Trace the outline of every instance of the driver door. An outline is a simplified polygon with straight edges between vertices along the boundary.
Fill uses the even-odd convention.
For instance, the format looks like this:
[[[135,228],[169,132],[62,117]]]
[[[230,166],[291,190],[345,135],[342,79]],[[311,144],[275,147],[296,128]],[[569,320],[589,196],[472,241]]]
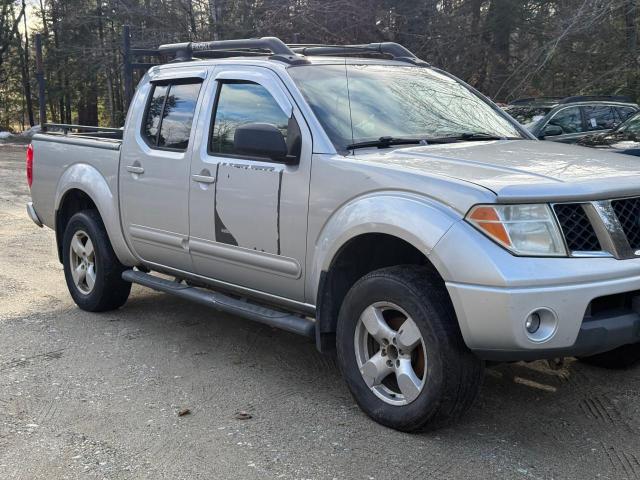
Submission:
[[[195,271],[198,275],[214,280],[300,301],[304,300],[304,267],[305,263],[309,183],[311,163],[311,134],[281,80],[270,70],[257,67],[228,66],[216,68],[214,85],[209,90],[202,121],[197,130],[204,133],[197,143],[201,146],[192,159],[189,211],[190,225],[190,250]],[[298,165],[287,165],[258,154],[250,157],[234,151],[234,135],[237,127],[249,123],[267,123],[276,126],[290,143],[293,134],[292,125],[296,125],[302,146]]]

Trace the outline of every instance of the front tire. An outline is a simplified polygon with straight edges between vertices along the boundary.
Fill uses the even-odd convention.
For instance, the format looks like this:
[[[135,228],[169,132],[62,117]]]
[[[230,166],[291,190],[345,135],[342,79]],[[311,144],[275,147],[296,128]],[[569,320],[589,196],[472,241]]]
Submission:
[[[595,366],[610,369],[625,369],[640,363],[640,343],[636,343],[622,346],[610,351],[587,357],[579,357],[579,360],[585,363]]]
[[[429,430],[442,427],[457,420],[472,406],[478,395],[483,378],[484,364],[464,344],[448,294],[441,280],[424,267],[408,265],[380,269],[361,278],[348,292],[340,310],[337,332],[337,351],[340,368],[350,390],[361,409],[377,422],[395,429],[408,432]]]
[[[113,310],[123,305],[127,301],[132,284],[121,279],[121,274],[127,268],[120,263],[115,254],[108,237],[103,223],[97,211],[93,210],[84,210],[73,215],[67,224],[63,236],[62,250],[65,278],[70,293],[75,303],[83,310],[94,312]]]

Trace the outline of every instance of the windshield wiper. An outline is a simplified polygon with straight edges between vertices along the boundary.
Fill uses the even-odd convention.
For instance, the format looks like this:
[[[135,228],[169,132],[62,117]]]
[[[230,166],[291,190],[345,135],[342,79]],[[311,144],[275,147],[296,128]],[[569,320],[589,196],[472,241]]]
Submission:
[[[351,144],[347,145],[347,149],[349,150],[361,148],[372,148],[376,147],[380,149],[384,148],[388,148],[393,145],[410,144],[419,144],[424,140],[417,138],[399,138],[387,136],[382,136],[378,140],[358,142]]]
[[[467,132],[457,135],[452,136],[459,140],[466,141],[470,141],[495,140],[520,140],[524,138],[520,137],[510,137],[497,135],[492,133],[482,132]]]
[[[361,148],[377,148],[381,149],[396,145],[408,144],[419,145],[454,143],[460,141],[504,140],[522,140],[522,137],[512,137],[500,136],[495,134],[483,132],[467,132],[463,133],[440,137],[406,138],[400,138],[388,136],[381,137],[377,140],[358,142],[347,145],[346,149],[351,150]]]

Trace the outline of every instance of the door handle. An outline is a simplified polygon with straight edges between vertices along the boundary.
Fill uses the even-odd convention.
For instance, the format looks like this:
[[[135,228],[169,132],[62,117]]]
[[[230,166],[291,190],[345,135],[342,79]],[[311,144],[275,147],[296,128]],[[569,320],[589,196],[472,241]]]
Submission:
[[[192,179],[196,182],[201,183],[210,184],[215,182],[216,178],[212,176],[194,174],[193,176],[192,174]]]
[[[140,166],[130,165],[126,167],[126,168],[128,172],[136,174],[143,174],[144,172],[144,168]]]

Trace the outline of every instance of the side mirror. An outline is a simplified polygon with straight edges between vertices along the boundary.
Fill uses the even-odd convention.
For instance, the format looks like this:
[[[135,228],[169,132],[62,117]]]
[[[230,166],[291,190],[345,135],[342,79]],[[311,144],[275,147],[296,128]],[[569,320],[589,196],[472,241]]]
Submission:
[[[248,123],[237,128],[234,135],[234,153],[260,157],[266,157],[274,161],[289,164],[298,163],[298,158],[288,154],[288,150],[286,141],[282,133],[275,125],[266,123]]]
[[[541,138],[543,138],[549,136],[556,136],[561,135],[564,133],[561,127],[556,125],[552,125],[550,124],[546,126],[545,126],[540,137]]]

